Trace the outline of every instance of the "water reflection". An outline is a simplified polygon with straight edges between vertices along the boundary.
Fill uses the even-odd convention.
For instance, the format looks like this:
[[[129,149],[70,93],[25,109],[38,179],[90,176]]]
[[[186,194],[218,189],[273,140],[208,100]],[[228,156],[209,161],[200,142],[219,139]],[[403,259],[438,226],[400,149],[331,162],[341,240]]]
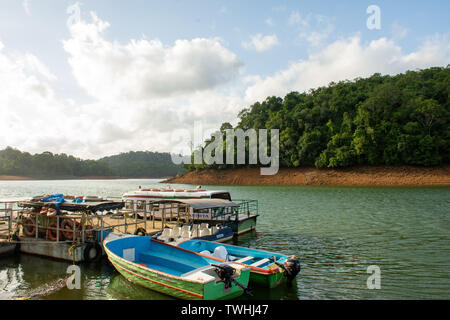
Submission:
[[[129,281],[117,272],[114,272],[111,276],[111,280],[107,288],[107,294],[110,299],[121,300],[173,300],[173,298],[169,296],[160,293],[143,287],[139,285],[133,283]]]

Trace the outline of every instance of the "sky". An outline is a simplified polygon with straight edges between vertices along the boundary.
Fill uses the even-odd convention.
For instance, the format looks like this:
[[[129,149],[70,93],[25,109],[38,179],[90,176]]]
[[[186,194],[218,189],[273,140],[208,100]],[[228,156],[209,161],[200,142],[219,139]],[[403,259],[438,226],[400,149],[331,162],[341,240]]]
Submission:
[[[450,62],[449,1],[344,1],[245,1],[179,0],[159,1],[137,0],[87,0],[83,1],[53,0],[0,0],[0,148],[10,146],[32,153],[47,151],[94,159],[123,152],[145,150],[165,152],[188,152],[186,140],[195,140],[193,127],[201,125],[207,136],[207,130],[218,129],[224,121],[237,125],[239,111],[272,95],[283,97],[292,90],[302,92],[334,82],[370,76],[375,73],[394,74],[436,66],[447,66]],[[180,137],[192,131],[192,137]]]

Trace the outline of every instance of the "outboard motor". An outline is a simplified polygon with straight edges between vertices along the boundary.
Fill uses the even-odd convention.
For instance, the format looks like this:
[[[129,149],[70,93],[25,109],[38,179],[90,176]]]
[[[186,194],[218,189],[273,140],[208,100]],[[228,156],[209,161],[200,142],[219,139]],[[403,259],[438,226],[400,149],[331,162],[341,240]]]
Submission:
[[[282,264],[275,261],[273,262],[282,269],[284,270],[284,276],[285,276],[287,280],[287,284],[289,287],[292,286],[292,282],[300,271],[301,269],[299,261],[296,257],[297,256],[293,256],[290,258],[283,264]]]
[[[227,264],[219,264],[221,265],[212,264],[212,266],[216,267],[215,271],[219,277],[224,283],[224,288],[226,289],[231,288],[232,284],[233,283],[242,289],[243,289],[244,293],[248,294],[252,296],[252,292],[248,288],[236,281],[233,277],[236,271],[235,269]]]

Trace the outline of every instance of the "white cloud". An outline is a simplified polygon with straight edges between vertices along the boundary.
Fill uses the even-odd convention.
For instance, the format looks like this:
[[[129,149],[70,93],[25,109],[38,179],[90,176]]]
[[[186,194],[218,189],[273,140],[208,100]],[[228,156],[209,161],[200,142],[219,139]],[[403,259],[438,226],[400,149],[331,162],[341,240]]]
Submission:
[[[29,3],[30,0],[23,0],[22,5],[24,9],[27,14],[27,15],[31,15],[31,13]]]
[[[232,121],[237,113],[243,106],[239,104],[239,100],[225,85],[239,75],[242,64],[234,53],[224,47],[219,39],[206,39],[178,40],[172,45],[164,45],[160,40],[130,40],[126,45],[104,39],[103,32],[109,27],[109,23],[101,20],[93,14],[91,22],[81,21],[71,26],[71,37],[62,43],[68,53],[73,75],[80,86],[93,97],[93,103],[77,105],[74,101],[61,99],[55,96],[52,85],[56,78],[37,57],[29,54],[19,54],[4,50],[0,42],[0,83],[5,84],[0,92],[0,115],[7,125],[0,126],[0,148],[10,145],[32,152],[41,152],[45,150],[68,153],[83,157],[98,157],[123,151],[144,149],[170,151],[170,135],[175,128],[191,128],[196,120],[202,120],[215,128],[223,121]]]
[[[330,18],[323,15],[317,14],[308,13],[307,15],[302,15],[298,11],[292,12],[288,20],[289,24],[295,26],[297,29],[298,35],[297,42],[301,43],[306,40],[311,46],[316,47],[320,45],[331,35],[334,30],[334,26]]]
[[[265,22],[267,25],[271,26],[271,27],[275,25],[275,24],[272,18],[271,19],[270,17],[266,19]]]
[[[159,40],[131,40],[127,45],[108,41],[103,38],[103,33],[110,25],[106,22],[102,21],[92,13],[92,24],[82,21],[70,27],[72,37],[64,42],[64,48],[70,55],[69,61],[76,79],[81,87],[85,89],[90,95],[99,99],[114,98],[136,99],[137,100],[168,96],[201,90],[211,89],[226,83],[235,78],[239,73],[242,64],[234,53],[225,48],[217,38],[212,39],[198,38],[190,40],[177,40],[173,46],[166,46]]]
[[[409,31],[408,28],[405,27],[401,25],[396,22],[394,22],[391,27],[393,39],[400,39],[405,38]]]
[[[403,53],[401,48],[392,40],[381,38],[365,44],[361,43],[360,35],[333,42],[324,49],[312,54],[305,60],[301,60],[293,63],[287,68],[271,76],[264,78],[257,76],[248,78],[251,85],[246,89],[245,101],[260,101],[271,95],[283,96],[291,91],[305,91],[309,89],[327,85],[331,82],[369,76],[375,73],[390,74],[395,74],[411,70],[420,69],[435,66],[446,66],[450,60],[450,43],[446,36],[437,36],[425,42],[417,51],[407,54]]]
[[[256,34],[258,35],[251,36],[251,37],[250,41],[244,42],[242,42],[242,46],[247,49],[257,50],[255,51],[260,52],[261,52],[269,50],[275,46],[279,44],[278,38],[275,34],[271,35],[264,36],[261,34]]]

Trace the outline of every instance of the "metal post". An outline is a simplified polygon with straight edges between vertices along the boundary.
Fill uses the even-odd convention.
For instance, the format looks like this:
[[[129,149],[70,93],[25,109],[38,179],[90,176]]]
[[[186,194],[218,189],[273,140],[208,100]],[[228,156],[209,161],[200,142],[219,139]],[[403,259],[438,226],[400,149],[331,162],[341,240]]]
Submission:
[[[38,220],[40,212],[39,215],[37,212],[36,217],[36,233],[35,238],[38,239],[39,230],[38,227]]]
[[[8,237],[11,237],[11,225],[12,215],[8,217]]]
[[[165,229],[164,228],[165,222],[165,214],[166,206],[164,205],[162,213],[162,221],[161,219],[162,223],[161,226],[161,230]]]
[[[127,214],[125,214],[124,217],[124,232],[126,235],[127,231]],[[135,210],[135,214],[137,214],[136,212]]]
[[[147,202],[145,206],[144,217],[144,228],[147,233]]]
[[[103,229],[104,225],[103,220],[103,216],[100,217],[101,228],[100,232],[101,236],[100,236],[102,244],[103,242]]]
[[[85,217],[87,214],[87,213],[84,215],[82,215],[81,222],[82,226],[82,230],[80,231],[82,231],[81,238],[83,244],[85,241],[85,226],[86,220],[85,222]]]
[[[151,205],[151,211],[152,221],[153,229],[155,229],[155,220],[153,208],[153,202]]]

